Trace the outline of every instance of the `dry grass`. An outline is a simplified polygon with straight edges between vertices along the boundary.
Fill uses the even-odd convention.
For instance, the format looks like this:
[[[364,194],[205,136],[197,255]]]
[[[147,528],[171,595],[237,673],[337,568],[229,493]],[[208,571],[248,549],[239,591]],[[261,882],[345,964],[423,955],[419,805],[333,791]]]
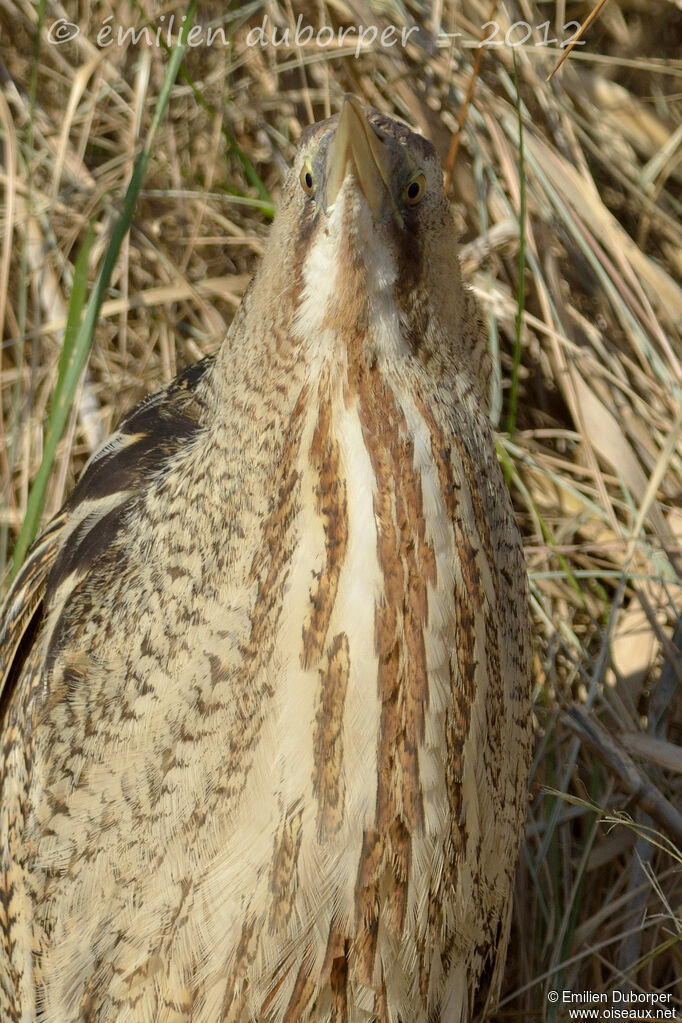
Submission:
[[[538,27],[526,45],[485,47],[454,164],[451,192],[462,227],[464,268],[482,303],[498,359],[492,399],[501,444],[526,545],[536,629],[537,744],[527,836],[520,868],[512,949],[498,1019],[565,1019],[546,999],[549,989],[608,991],[621,987],[669,993],[678,1010],[682,1000],[682,879],[678,809],[682,801],[682,631],[679,626],[682,519],[682,286],[682,11],[674,2],[625,0],[606,5],[587,38],[548,85],[546,78],[562,50],[534,42],[571,35],[561,24],[588,16],[590,3],[505,4],[495,15],[502,41],[513,19]],[[220,342],[265,241],[271,208],[301,127],[333,111],[346,90],[414,124],[434,141],[446,162],[477,54],[475,41],[491,15],[491,0],[436,3],[321,1],[305,5],[252,3],[226,13],[221,3],[203,3],[198,17],[204,44],[189,48],[155,144],[131,228],[119,257],[87,367],[51,475],[43,519],[57,511],[88,455],[126,409]],[[2,491],[0,514],[0,566],[7,566],[39,462],[77,255],[91,221],[97,228],[89,263],[93,281],[153,113],[168,60],[163,47],[130,40],[98,49],[101,26],[151,25],[148,36],[186,11],[182,3],[119,9],[105,0],[78,5],[79,37],[58,47],[47,42],[55,20],[75,13],[49,2],[36,54],[37,8],[28,0],[0,0],[2,187],[0,268]],[[303,26],[416,28],[404,46],[331,45],[282,43],[281,31],[301,14]],[[517,416],[508,420],[521,265],[523,274]],[[269,46],[248,45],[248,31],[264,23]],[[526,219],[521,231],[518,216],[524,179]],[[224,33],[206,46],[208,29]]]

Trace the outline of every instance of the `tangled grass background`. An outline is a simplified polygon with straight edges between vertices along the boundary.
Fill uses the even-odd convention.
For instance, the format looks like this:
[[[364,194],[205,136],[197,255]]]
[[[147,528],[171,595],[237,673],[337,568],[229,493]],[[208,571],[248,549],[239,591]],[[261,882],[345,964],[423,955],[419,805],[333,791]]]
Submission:
[[[88,456],[128,408],[220,343],[267,238],[268,225],[296,139],[306,125],[335,111],[344,92],[405,120],[432,139],[441,153],[461,234],[461,260],[487,321],[496,370],[490,393],[500,449],[525,541],[535,625],[535,709],[537,742],[526,836],[519,869],[511,950],[497,1019],[566,1019],[566,1005],[549,1001],[550,991],[660,992],[682,1012],[682,643],[680,569],[682,562],[682,8],[671,0],[625,0],[605,5],[554,78],[546,78],[592,7],[587,3],[379,2],[250,3],[232,7],[210,0],[194,12],[182,2],[64,3],[0,0],[0,132],[2,147],[0,228],[1,444],[0,563],[7,579],[37,527],[59,508]],[[182,24],[195,28],[175,75],[173,52]]]

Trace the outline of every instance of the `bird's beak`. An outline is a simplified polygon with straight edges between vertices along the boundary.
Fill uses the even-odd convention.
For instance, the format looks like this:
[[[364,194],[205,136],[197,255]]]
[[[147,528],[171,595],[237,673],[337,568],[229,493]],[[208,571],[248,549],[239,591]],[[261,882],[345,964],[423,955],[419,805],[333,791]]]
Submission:
[[[327,155],[325,204],[327,209],[334,204],[348,173],[352,173],[369,206],[375,221],[382,220],[387,203],[398,221],[402,225],[402,218],[395,204],[391,189],[389,155],[387,148],[374,131],[359,102],[353,95],[347,95],[344,100],[337,127]]]

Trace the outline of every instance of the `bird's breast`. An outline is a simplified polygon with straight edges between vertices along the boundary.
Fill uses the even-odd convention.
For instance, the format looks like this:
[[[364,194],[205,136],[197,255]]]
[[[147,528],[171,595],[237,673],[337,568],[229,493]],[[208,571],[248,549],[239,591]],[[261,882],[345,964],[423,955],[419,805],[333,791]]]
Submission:
[[[279,812],[296,824],[296,862],[288,863],[299,890],[332,898],[329,913],[341,914],[355,932],[368,929],[367,975],[372,973],[378,930],[371,918],[379,889],[385,906],[382,928],[397,936],[410,907],[427,899],[410,880],[440,872],[448,818],[445,772],[445,715],[450,702],[448,635],[453,628],[453,529],[433,453],[434,440],[428,419],[413,392],[393,385],[377,370],[368,370],[354,379],[322,377],[314,399],[309,403],[294,460],[300,500],[291,531],[291,557],[283,590],[277,642],[270,667],[275,695],[262,749],[278,749],[274,771]]]
[[[191,920],[230,965],[229,987],[245,991],[255,1018],[302,1019],[300,1002],[310,977],[333,999],[334,961],[348,961],[348,995],[370,1012],[386,996],[396,1018],[421,1020],[423,1004],[438,1004],[455,941],[463,963],[483,939],[482,924],[467,911],[480,871],[475,849],[493,863],[491,888],[499,902],[507,890],[497,884],[500,841],[491,799],[479,815],[479,794],[485,790],[485,717],[502,690],[494,622],[494,554],[479,500],[472,459],[414,378],[392,374],[346,349],[350,357],[335,374],[323,367],[295,397],[268,487],[273,496],[255,543],[248,579],[252,600],[239,669],[221,675],[244,710],[239,731],[230,737],[230,766],[212,825],[215,839],[203,844],[200,892]],[[465,819],[472,853],[464,872]]]

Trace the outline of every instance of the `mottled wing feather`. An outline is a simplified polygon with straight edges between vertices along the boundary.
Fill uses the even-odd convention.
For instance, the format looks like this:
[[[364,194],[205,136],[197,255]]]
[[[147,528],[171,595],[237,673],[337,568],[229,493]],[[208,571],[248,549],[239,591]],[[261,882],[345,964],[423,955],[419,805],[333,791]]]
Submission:
[[[60,546],[63,528],[67,518],[66,511],[61,511],[50,523],[30,551],[25,562],[9,590],[0,615],[0,720],[14,681],[18,676],[30,638],[40,618],[47,577],[53,565]]]
[[[122,494],[136,487],[183,441],[184,437],[196,428],[197,417],[194,405],[197,387],[215,360],[210,356],[185,369],[166,389],[150,396],[134,408],[124,417],[115,433],[107,439],[89,461],[66,505],[69,511],[86,500],[92,501],[118,493]]]
[[[195,389],[215,359],[210,356],[190,366],[174,380],[168,388],[147,398],[125,416],[117,429],[91,457],[65,506],[49,523],[31,549],[0,610],[0,722],[13,685],[18,677],[41,618],[44,598],[52,596],[66,577],[84,570],[107,541],[106,520],[138,490],[153,471],[159,471],[171,453],[197,426],[197,409],[193,406]]]
[[[69,517],[57,560],[48,580],[47,595],[48,601],[67,577],[74,583],[91,567],[95,559],[109,546],[124,523],[124,514],[138,495],[156,474],[162,472],[174,454],[197,431],[201,410],[197,399],[196,388],[214,361],[210,356],[186,369],[164,390],[147,398],[124,417],[117,430],[92,456],[65,506]]]
[[[0,717],[2,748],[0,775],[3,803],[0,807],[0,846],[7,857],[0,875],[5,881],[0,893],[0,941],[5,952],[0,957],[0,1017],[9,1020],[28,1018],[34,998],[33,983],[19,950],[26,945],[33,912],[31,882],[17,857],[16,842],[27,808],[32,756],[30,709],[33,691],[44,676],[38,660],[44,629],[51,627],[48,662],[67,635],[68,610],[74,605],[72,598],[97,561],[115,556],[112,545],[125,521],[125,513],[166,468],[190,437],[200,429],[203,409],[199,385],[214,361],[211,356],[185,370],[165,390],[143,401],[123,419],[117,431],[92,455],[68,501],[33,546],[9,592],[0,614]],[[62,608],[55,621],[51,609]],[[22,1015],[17,1015],[17,997]]]

